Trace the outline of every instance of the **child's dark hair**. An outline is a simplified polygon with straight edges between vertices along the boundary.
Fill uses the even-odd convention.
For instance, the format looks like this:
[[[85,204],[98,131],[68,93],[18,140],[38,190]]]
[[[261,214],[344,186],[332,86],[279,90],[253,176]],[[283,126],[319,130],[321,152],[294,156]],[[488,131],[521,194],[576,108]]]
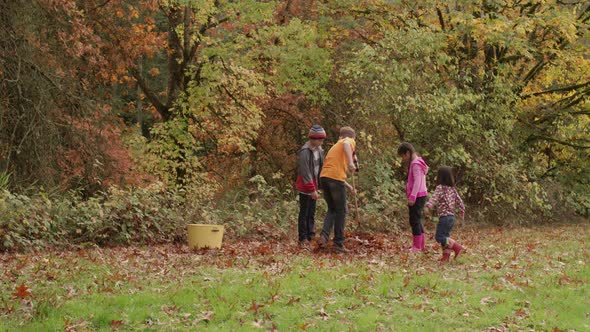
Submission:
[[[442,166],[438,168],[437,179],[437,185],[442,185],[452,187],[456,186],[455,185],[454,177],[453,175],[452,168],[448,166]]]
[[[409,151],[411,154],[415,153],[415,149],[412,144],[411,144],[407,142],[404,142],[400,144],[398,148],[397,153],[400,156],[404,155]]]

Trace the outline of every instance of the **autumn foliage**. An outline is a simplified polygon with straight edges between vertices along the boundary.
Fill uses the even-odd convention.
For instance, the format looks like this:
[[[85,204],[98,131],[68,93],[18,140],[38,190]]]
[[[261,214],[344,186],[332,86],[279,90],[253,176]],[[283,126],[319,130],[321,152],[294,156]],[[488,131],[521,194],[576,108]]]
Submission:
[[[326,149],[336,141],[339,127],[347,124],[357,129],[362,171],[358,178],[360,204],[365,219],[376,229],[401,216],[404,172],[394,151],[398,142],[411,140],[432,167],[454,166],[460,190],[480,220],[524,222],[531,213],[548,220],[565,213],[583,215],[590,213],[589,116],[588,4],[582,1],[555,1],[459,2],[322,1],[300,0],[240,2],[218,1],[107,0],[103,1],[41,0],[0,3],[0,179],[4,188],[16,193],[43,191],[59,194],[75,190],[86,200],[109,192],[113,186],[128,190],[162,181],[180,202],[200,201],[213,213],[198,212],[214,221],[227,220],[231,213],[256,220],[256,204],[270,204],[267,192],[278,201],[291,202],[296,150],[305,142],[308,128],[317,122],[327,129]],[[273,218],[281,211],[278,207],[264,217]]]

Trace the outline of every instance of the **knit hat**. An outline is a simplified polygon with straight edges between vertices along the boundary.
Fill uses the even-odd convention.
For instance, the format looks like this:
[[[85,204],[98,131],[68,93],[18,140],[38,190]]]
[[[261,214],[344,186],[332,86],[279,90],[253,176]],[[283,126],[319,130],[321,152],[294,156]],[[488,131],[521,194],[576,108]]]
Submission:
[[[309,133],[309,138],[314,139],[324,139],[326,138],[326,134],[323,128],[319,125],[313,125],[310,130]]]

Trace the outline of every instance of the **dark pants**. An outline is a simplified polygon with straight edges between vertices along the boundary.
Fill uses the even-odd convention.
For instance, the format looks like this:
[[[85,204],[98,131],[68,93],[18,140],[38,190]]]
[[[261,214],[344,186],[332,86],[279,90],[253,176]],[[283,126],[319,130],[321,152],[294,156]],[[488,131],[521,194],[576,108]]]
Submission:
[[[423,211],[426,201],[426,196],[420,197],[416,199],[414,206],[409,206],[409,220],[413,235],[415,236],[423,234],[424,230],[422,224],[422,215]]]
[[[436,228],[435,239],[438,243],[440,243],[443,247],[447,245],[447,239],[450,235],[452,229],[454,225],[454,215],[449,215],[445,216],[439,217],[439,221]]]
[[[310,195],[299,193],[299,207],[300,207],[298,219],[298,225],[299,241],[310,240],[314,237],[315,233],[315,220],[316,200],[312,199]]]
[[[343,246],[344,240],[345,240],[344,233],[346,213],[346,188],[344,182],[328,178],[321,178],[321,182],[324,196],[328,207],[328,210],[325,218],[321,235],[328,239],[329,239],[332,228],[334,228],[334,243],[338,246]]]

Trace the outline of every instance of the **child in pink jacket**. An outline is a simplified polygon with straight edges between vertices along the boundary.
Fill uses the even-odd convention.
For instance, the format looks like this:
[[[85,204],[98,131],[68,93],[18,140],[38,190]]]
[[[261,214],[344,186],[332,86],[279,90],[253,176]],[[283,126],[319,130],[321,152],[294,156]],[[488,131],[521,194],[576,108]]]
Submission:
[[[404,162],[408,164],[408,175],[406,187],[406,195],[408,200],[409,214],[409,220],[413,236],[413,244],[410,251],[422,251],[425,247],[425,238],[424,229],[422,223],[422,215],[428,193],[426,185],[426,175],[429,168],[422,158],[418,156],[414,148],[410,143],[404,142],[398,148],[397,152]]]

